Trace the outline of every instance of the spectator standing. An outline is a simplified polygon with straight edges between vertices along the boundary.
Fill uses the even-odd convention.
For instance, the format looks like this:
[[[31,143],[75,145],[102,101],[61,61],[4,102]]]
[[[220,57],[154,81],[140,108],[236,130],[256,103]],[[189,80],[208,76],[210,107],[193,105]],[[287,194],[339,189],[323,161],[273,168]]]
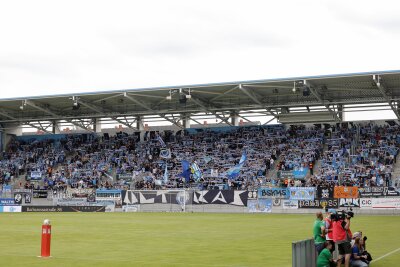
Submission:
[[[324,232],[325,234],[325,222],[323,221],[323,217],[322,212],[317,212],[316,215],[316,219],[313,226],[313,234],[316,251],[318,254],[318,256],[324,247],[325,237]]]

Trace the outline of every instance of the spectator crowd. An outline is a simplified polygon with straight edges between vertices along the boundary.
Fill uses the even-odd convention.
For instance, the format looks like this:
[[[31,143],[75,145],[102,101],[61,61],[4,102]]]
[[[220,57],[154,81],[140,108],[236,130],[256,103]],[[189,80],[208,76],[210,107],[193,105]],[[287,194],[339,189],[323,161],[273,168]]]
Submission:
[[[256,188],[262,184],[294,186],[326,186],[338,184],[365,186],[389,186],[399,148],[400,138],[400,128],[397,124],[387,125],[344,123],[332,125],[315,125],[311,127],[302,125],[286,126],[282,125],[266,126],[231,127],[183,130],[176,132],[146,132],[142,141],[139,134],[118,133],[114,136],[89,134],[69,134],[59,138],[39,139],[14,138],[9,144],[0,161],[0,184],[9,184],[17,177],[27,177],[27,182],[19,182],[20,187],[39,187],[51,189],[64,190],[68,187],[77,188],[129,188],[141,189],[176,188],[194,186],[204,189],[243,189]],[[193,177],[187,182],[182,175],[182,164],[184,160],[198,165],[202,173],[200,180]],[[296,171],[307,173],[307,180],[284,182],[285,177],[278,178],[278,172]],[[247,159],[234,178],[226,174],[238,164],[243,153]]]

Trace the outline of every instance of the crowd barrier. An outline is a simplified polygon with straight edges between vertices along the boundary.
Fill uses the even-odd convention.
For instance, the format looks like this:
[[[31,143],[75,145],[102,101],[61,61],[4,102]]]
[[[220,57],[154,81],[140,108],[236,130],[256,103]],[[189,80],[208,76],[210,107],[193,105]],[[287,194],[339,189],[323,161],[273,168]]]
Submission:
[[[306,240],[298,241],[292,243],[292,267],[316,267],[316,252],[315,248],[314,241],[313,239],[308,239]]]

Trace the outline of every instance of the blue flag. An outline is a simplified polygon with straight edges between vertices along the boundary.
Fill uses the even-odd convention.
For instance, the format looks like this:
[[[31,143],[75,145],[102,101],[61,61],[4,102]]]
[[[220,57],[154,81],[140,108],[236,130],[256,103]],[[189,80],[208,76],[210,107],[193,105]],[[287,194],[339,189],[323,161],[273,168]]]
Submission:
[[[160,137],[162,136],[157,135],[157,140],[161,143],[159,144],[163,147],[166,147],[166,145],[162,138]]]
[[[168,181],[168,175],[167,162],[165,165],[165,170],[163,180],[165,185]]]
[[[239,162],[240,163],[231,168],[227,171],[227,174],[229,179],[233,179],[237,177],[239,174],[244,164],[247,159],[247,157],[246,153],[243,153]]]
[[[199,181],[202,177],[202,173],[199,167],[196,162],[193,162],[191,166],[191,170],[193,175],[193,178],[196,180],[194,181]]]
[[[188,183],[190,180],[190,173],[191,175],[190,167],[190,163],[188,161],[184,160],[183,159],[181,163],[182,167],[182,173],[181,173],[178,175],[185,178],[185,182]]]
[[[245,152],[244,152],[241,157],[240,162],[239,160],[239,165],[244,163],[247,159],[247,156]]]

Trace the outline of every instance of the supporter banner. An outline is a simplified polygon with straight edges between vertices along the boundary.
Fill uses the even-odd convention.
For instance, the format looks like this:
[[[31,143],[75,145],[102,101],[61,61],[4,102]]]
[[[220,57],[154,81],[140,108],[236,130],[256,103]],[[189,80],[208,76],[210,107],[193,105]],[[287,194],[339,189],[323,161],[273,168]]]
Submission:
[[[400,209],[400,198],[363,198],[361,199],[360,200],[360,204],[361,208],[366,209]]]
[[[249,190],[248,193],[248,199],[257,199],[257,190]]]
[[[122,211],[125,212],[136,212],[140,211],[140,205],[125,205],[122,207]]]
[[[299,200],[298,203],[298,207],[301,208],[314,208],[318,209],[331,208],[338,208],[339,206],[339,199],[315,199],[313,200]]]
[[[339,204],[340,207],[360,207],[360,199],[348,198],[350,199],[340,199]]]
[[[47,198],[48,196],[48,190],[42,189],[38,189],[40,190],[33,190],[33,198]]]
[[[308,168],[304,168],[301,170],[297,170],[283,171],[278,171],[278,178],[285,179],[303,179],[306,177],[308,170]]]
[[[15,204],[20,205],[21,205],[23,200],[26,204],[30,204],[31,203],[32,195],[32,190],[28,189],[16,189],[12,192],[14,192],[14,200]]]
[[[160,152],[160,158],[170,159],[171,157],[171,150],[169,149],[162,149]]]
[[[21,212],[21,206],[0,206],[0,212]]]
[[[315,196],[315,188],[313,187],[289,187],[290,195],[290,200],[314,200]]]
[[[293,171],[293,175],[295,179],[304,179],[306,177],[308,170],[308,168],[304,168],[301,170],[295,170]]]
[[[282,208],[285,209],[298,209],[299,205],[298,207],[298,201],[286,200],[282,200]]]
[[[140,204],[178,204],[183,205],[185,200],[187,204],[191,203],[192,196],[193,196],[192,192],[185,191],[181,190],[152,190],[150,191],[130,190],[123,193],[123,205]]]
[[[42,176],[42,172],[40,171],[31,171],[30,175],[30,179],[33,180],[41,180]]]
[[[324,187],[318,186],[316,189],[316,198],[323,199],[329,199],[334,198],[334,187]]]
[[[271,213],[272,211],[272,199],[260,199],[256,200],[248,200],[247,205],[249,214],[250,213]]]
[[[76,199],[56,199],[56,203],[53,202],[53,204],[56,204],[58,206],[84,206],[88,205],[86,199],[82,198],[78,198]]]
[[[22,206],[22,212],[105,212],[105,206]]]
[[[294,175],[292,171],[279,171],[278,174],[278,178],[286,179],[286,178],[290,179],[294,178]]]
[[[12,188],[12,186],[10,185],[5,185],[1,186],[0,184],[0,195],[5,194],[9,194],[7,193],[11,194]]]
[[[400,194],[394,187],[367,187],[363,188],[358,188],[360,198],[373,197],[393,196],[399,196]]]
[[[26,204],[30,204],[32,199],[32,194],[25,194],[24,196],[24,200]]]
[[[116,200],[121,200],[122,190],[116,190],[98,189],[97,191],[96,189],[95,195],[97,200],[111,200],[109,199]],[[89,194],[88,197],[89,197],[93,194]]]
[[[358,187],[354,186],[335,186],[334,189],[334,198],[358,198]]]
[[[0,206],[4,206],[15,205],[15,203],[14,198],[0,198]]]
[[[92,193],[93,194],[89,194],[86,199],[86,201],[91,203],[96,202],[96,194]]]
[[[32,194],[32,190],[30,189],[14,189],[13,192],[16,193],[23,193]]]
[[[279,207],[280,205],[281,207],[281,199],[277,198],[273,199],[273,206]]]
[[[193,195],[193,204],[227,204],[239,206],[247,206],[248,196],[248,191],[234,190],[205,190],[201,191],[195,191]]]
[[[118,176],[117,174],[117,179],[119,180],[123,180],[129,182],[131,182],[133,180],[132,176],[133,178],[133,174],[119,174]]]
[[[68,189],[67,190],[67,195],[72,198],[86,198],[90,195],[95,193],[95,190],[91,188],[70,188]]]
[[[12,186],[10,185],[3,185],[2,190],[0,190],[0,191],[7,192],[11,192],[12,190]]]
[[[258,191],[258,198],[279,198],[288,199],[290,194],[289,195],[289,190],[286,188],[259,188]]]

